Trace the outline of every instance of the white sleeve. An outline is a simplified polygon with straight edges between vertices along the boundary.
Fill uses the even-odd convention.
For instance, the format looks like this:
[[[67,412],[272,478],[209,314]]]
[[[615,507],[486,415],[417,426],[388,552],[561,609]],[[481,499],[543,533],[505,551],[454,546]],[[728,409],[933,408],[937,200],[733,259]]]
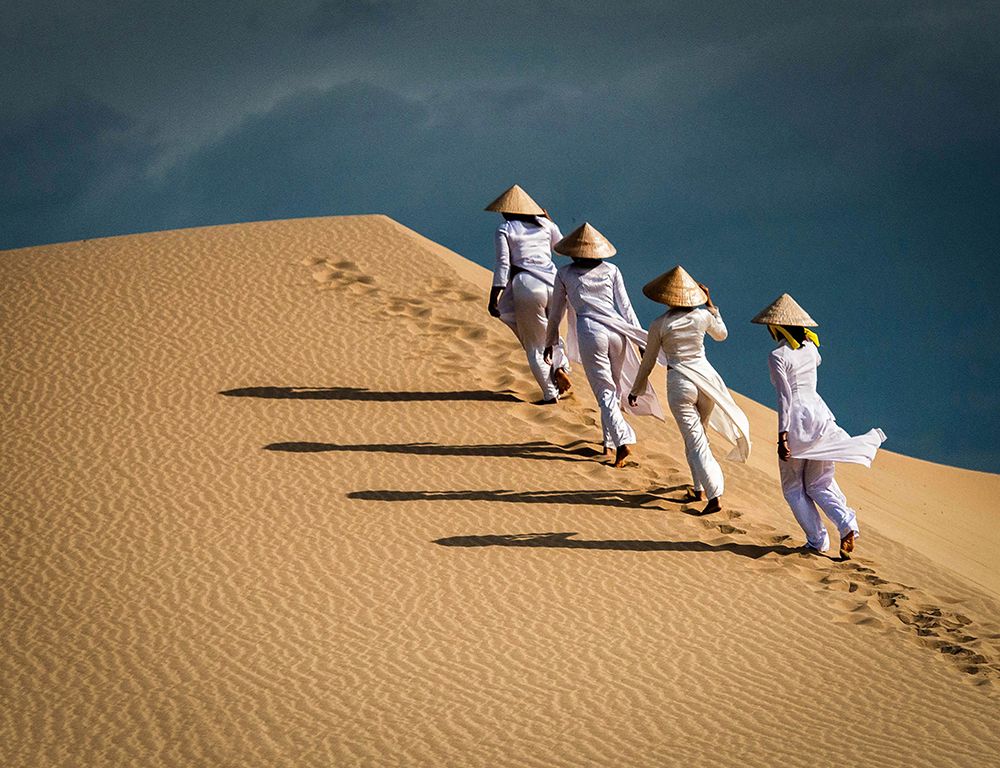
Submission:
[[[559,327],[566,310],[567,296],[566,287],[558,271],[555,276],[552,296],[548,308],[548,319],[546,343],[546,347],[555,347],[559,340]]]
[[[555,246],[563,237],[559,228],[553,221],[549,220],[550,228],[549,226],[550,240],[550,249],[553,253]]]
[[[661,349],[661,324],[658,320],[654,320],[649,329],[646,347],[635,379],[630,394],[637,397],[644,393],[646,389],[648,378],[654,367]]]
[[[618,268],[613,266],[613,280],[614,300],[617,308],[622,317],[633,326],[637,327],[641,327],[639,320],[629,299],[622,275]]]
[[[706,332],[716,341],[724,341],[728,335],[728,330],[724,322],[721,317],[721,313],[716,306],[714,310],[705,308],[708,314]]]
[[[771,354],[768,359],[770,378],[778,397],[778,432],[788,432],[789,418],[789,412],[791,401],[791,390],[785,369],[785,364],[777,355]]]
[[[493,287],[506,287],[509,278],[510,264],[510,254],[509,245],[504,228],[500,227],[495,231],[494,239],[496,259],[494,271],[493,283]]]

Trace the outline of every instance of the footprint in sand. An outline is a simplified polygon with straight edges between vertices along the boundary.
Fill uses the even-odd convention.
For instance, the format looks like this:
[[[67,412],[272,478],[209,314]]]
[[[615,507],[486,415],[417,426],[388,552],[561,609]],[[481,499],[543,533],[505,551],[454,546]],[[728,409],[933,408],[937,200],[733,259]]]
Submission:
[[[375,281],[374,277],[366,274],[362,274],[354,262],[341,260],[336,262],[312,259],[307,259],[308,265],[315,267],[311,274],[313,279],[318,282],[323,289],[342,289],[346,288],[371,294]]]
[[[356,263],[349,260],[342,260],[331,263],[330,266],[341,270],[358,272],[360,270]]]
[[[478,341],[486,337],[487,333],[484,327],[466,324],[458,329],[458,335],[465,339]]]
[[[983,647],[984,641],[1000,639],[997,635],[979,635],[974,630],[972,620],[960,613],[948,611],[932,603],[916,602],[921,595],[917,589],[883,579],[871,568],[852,561],[843,563],[836,562],[828,572],[814,571],[800,572],[800,576],[815,583],[819,589],[836,591],[855,596],[840,604],[845,613],[835,620],[847,623],[887,627],[906,632],[924,647],[936,651],[955,663],[961,671],[969,675],[973,684],[982,685],[1000,678],[1000,649]]]

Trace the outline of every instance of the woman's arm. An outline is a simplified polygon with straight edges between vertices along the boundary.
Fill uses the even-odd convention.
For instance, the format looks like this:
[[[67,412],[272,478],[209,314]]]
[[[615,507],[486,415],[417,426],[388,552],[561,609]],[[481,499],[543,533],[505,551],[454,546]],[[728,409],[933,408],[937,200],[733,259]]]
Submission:
[[[771,354],[768,359],[770,378],[778,397],[778,432],[788,431],[789,413],[792,394],[784,363],[777,355]]]
[[[614,301],[617,308],[622,317],[630,324],[636,327],[641,327],[640,323],[628,296],[623,277],[619,269],[613,265],[609,265],[613,267],[613,277],[612,282],[614,294]],[[653,345],[647,345],[647,348]]]
[[[508,282],[510,267],[510,260],[509,243],[502,227],[497,229],[494,236],[495,252],[495,263],[493,283],[488,302],[488,313],[495,317],[500,317],[498,302]]]
[[[789,456],[787,441],[787,434],[789,423],[789,413],[792,396],[790,385],[788,380],[784,362],[776,355],[772,354],[768,360],[771,381],[777,393],[778,399],[778,456],[785,461]]]
[[[647,343],[638,372],[629,395],[630,401],[645,392],[648,378],[654,367],[661,348],[661,323],[657,320],[650,325]]]
[[[726,339],[728,335],[728,331],[721,317],[720,311],[713,301],[708,287],[703,283],[698,283],[698,286],[702,289],[706,296],[706,308],[710,315],[704,330],[716,341],[722,341]]]
[[[554,247],[563,237],[559,228],[552,219],[548,219],[549,224],[550,244],[550,252],[554,252]]]
[[[559,341],[559,328],[566,310],[567,294],[565,285],[558,271],[555,277],[552,296],[548,308],[548,319],[546,343],[547,350],[551,350]]]
[[[706,308],[710,315],[706,329],[709,336],[717,341],[724,341],[728,335],[728,330],[722,318],[718,307],[713,305]]]
[[[499,227],[494,235],[495,253],[495,264],[493,282],[493,287],[498,287],[502,288],[506,287],[509,278],[510,264],[510,253],[509,244],[504,227]]]

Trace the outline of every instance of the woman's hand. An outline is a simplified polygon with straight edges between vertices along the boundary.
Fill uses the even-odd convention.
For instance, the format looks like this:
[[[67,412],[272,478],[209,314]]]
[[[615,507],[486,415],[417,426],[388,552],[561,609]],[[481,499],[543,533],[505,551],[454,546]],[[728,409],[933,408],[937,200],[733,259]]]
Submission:
[[[787,441],[787,432],[781,432],[778,436],[778,441],[777,450],[778,456],[781,461],[787,461],[790,457],[790,450]]]
[[[703,283],[698,282],[698,285],[705,294],[706,296],[706,306],[710,308],[714,306],[711,297],[709,288]]]
[[[631,407],[636,407],[638,403],[638,397],[633,394],[629,394],[627,399],[628,403]]]
[[[494,286],[491,290],[487,309],[489,314],[498,319],[501,315],[498,306],[499,299],[505,289],[501,286]]]
[[[552,361],[553,351],[553,346],[546,346],[543,352],[543,359],[545,363],[551,365]]]

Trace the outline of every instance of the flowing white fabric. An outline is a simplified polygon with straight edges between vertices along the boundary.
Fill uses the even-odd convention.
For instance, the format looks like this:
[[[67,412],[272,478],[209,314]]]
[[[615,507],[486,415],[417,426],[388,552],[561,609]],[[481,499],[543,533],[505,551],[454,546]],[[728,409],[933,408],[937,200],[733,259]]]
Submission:
[[[814,344],[807,342],[795,351],[783,340],[771,353],[768,360],[771,380],[778,394],[778,431],[788,433],[788,445],[792,458],[836,462],[856,463],[869,467],[886,436],[881,429],[875,428],[862,435],[852,437],[836,423],[835,417],[817,391],[817,369],[822,359]]]
[[[632,389],[647,387],[648,378],[657,359],[667,367],[668,392],[671,378],[682,376],[689,380],[713,404],[706,423],[734,446],[726,458],[746,463],[751,450],[749,421],[746,415],[736,403],[722,378],[706,358],[704,350],[704,335],[707,333],[720,342],[727,337],[727,330],[718,310],[697,309],[672,309],[651,323],[645,355]]]
[[[684,440],[685,454],[691,474],[694,491],[706,491],[709,499],[720,498],[724,492],[725,482],[721,466],[712,453],[707,436],[705,425],[715,407],[714,402],[684,375],[670,375],[667,386],[668,404]]]
[[[607,329],[644,348],[647,342],[647,334],[640,324],[629,299],[620,271],[611,263],[605,261],[593,267],[582,267],[573,263],[559,268],[556,275],[552,301],[550,305],[547,345],[555,347],[562,316],[569,312],[568,329],[576,328],[577,334],[584,333],[582,323],[584,319],[598,323]],[[629,406],[627,399],[639,370],[640,358],[632,343],[624,345],[624,357],[618,378],[615,382],[619,408],[634,415],[652,415],[660,420],[664,419],[663,409],[652,386],[647,384],[638,395],[637,407]],[[569,359],[586,364],[580,353],[579,342],[570,329],[565,347]],[[600,399],[599,392],[594,395]]]
[[[624,336],[611,330],[601,323],[586,316],[577,316],[578,340],[582,363],[588,380],[599,406],[604,445],[609,448],[635,444],[637,435],[622,415],[620,382],[621,372],[629,342]]]
[[[728,459],[745,463],[749,457],[751,449],[749,421],[746,415],[736,403],[721,377],[706,359],[700,362],[676,363],[670,365],[670,369],[688,378],[706,395],[716,404],[708,417],[708,425],[735,446],[727,456]]]

